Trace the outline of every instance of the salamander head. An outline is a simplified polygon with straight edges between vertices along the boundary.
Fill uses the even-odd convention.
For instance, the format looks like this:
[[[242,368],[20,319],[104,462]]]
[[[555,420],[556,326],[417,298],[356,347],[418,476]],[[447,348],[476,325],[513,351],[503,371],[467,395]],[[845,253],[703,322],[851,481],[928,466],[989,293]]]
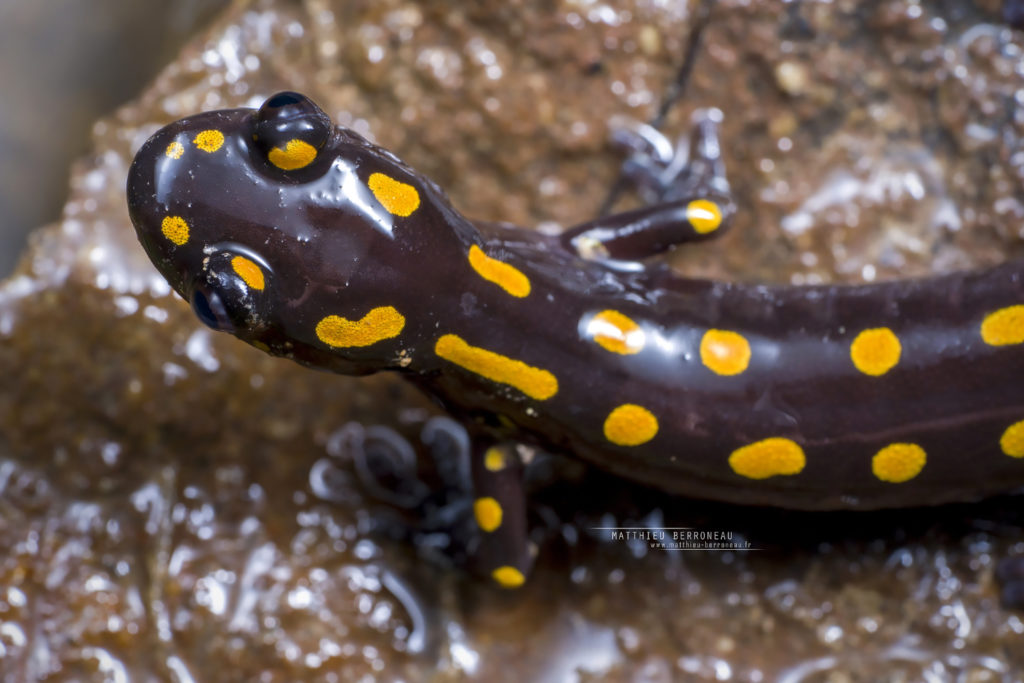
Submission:
[[[207,326],[230,333],[258,347],[312,365],[349,373],[365,373],[393,364],[409,298],[426,269],[423,253],[455,216],[440,191],[402,164],[397,158],[348,130],[336,126],[309,98],[286,91],[270,97],[259,110],[239,109],[203,113],[174,122],[153,135],[137,153],[129,174],[127,189],[130,215],[142,245],[158,269]]]

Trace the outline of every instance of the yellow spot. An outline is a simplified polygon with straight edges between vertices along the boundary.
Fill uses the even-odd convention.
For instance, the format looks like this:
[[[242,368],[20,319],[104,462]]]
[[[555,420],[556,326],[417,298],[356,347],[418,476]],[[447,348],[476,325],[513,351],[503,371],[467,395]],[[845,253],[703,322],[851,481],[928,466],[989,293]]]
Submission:
[[[219,130],[209,129],[198,133],[193,140],[193,143],[200,149],[208,153],[212,153],[218,150],[224,143],[224,136]]]
[[[267,344],[259,340],[255,340],[250,342],[253,347],[257,348],[257,349],[266,353],[270,353],[270,348]]]
[[[1000,446],[1004,454],[1016,458],[1024,458],[1024,421],[1020,421],[1012,425],[1005,430],[1000,440]]]
[[[512,589],[522,586],[525,581],[524,575],[517,569],[511,566],[506,565],[498,568],[492,571],[492,578],[500,585],[504,588]]]
[[[177,246],[181,246],[187,243],[190,234],[189,227],[185,220],[179,216],[167,216],[162,220],[161,231],[165,237]]]
[[[416,189],[411,185],[400,182],[380,172],[371,174],[368,181],[368,185],[375,197],[386,210],[395,215],[406,217],[412,214],[418,207],[420,203],[420,198]]]
[[[722,216],[720,208],[717,204],[708,200],[701,199],[692,201],[687,205],[686,214],[687,219],[698,234],[705,234],[715,231],[721,224],[722,220]]]
[[[487,470],[493,472],[497,472],[503,470],[507,464],[506,456],[503,450],[496,447],[492,447],[485,452],[484,459],[484,465]]]
[[[497,284],[508,293],[519,298],[526,297],[531,291],[530,282],[526,275],[513,266],[488,256],[478,247],[478,246],[472,245],[469,251],[469,262],[478,275],[490,282]]]
[[[594,340],[598,344],[608,351],[625,355],[635,354],[642,350],[646,341],[646,336],[644,332],[634,320],[615,310],[604,310],[594,316],[587,327],[587,332]]]
[[[659,427],[658,421],[652,413],[644,407],[633,404],[624,404],[615,408],[607,417],[604,424],[604,435],[612,443],[623,446],[635,446],[648,442],[657,434]]]
[[[889,328],[883,327],[864,330],[857,335],[850,347],[850,355],[854,365],[862,373],[873,376],[879,376],[885,374],[897,364],[901,356],[901,344],[898,338]]]
[[[173,159],[179,159],[183,155],[185,147],[180,142],[174,141],[169,144],[165,152],[166,156]]]
[[[872,461],[872,471],[877,478],[885,482],[898,483],[907,481],[918,475],[926,463],[926,453],[919,445],[908,443],[893,443],[883,448],[874,455]]]
[[[317,155],[317,149],[301,139],[293,138],[287,142],[284,149],[277,147],[271,149],[268,155],[269,161],[280,169],[288,171],[302,168],[313,162]]]
[[[490,533],[497,529],[502,524],[503,512],[502,507],[496,499],[492,497],[481,497],[474,501],[473,507],[475,518],[479,527],[484,531]]]
[[[800,473],[806,464],[806,458],[802,448],[792,440],[779,437],[771,437],[734,450],[729,457],[729,465],[737,474],[753,479],[763,479],[778,475],[794,475]]]
[[[435,346],[435,354],[463,368],[493,381],[512,386],[530,397],[539,400],[549,399],[557,393],[558,383],[554,375],[548,371],[530,366],[524,363],[482,348],[470,346],[458,336],[453,334],[446,334],[439,338]]]
[[[380,341],[398,336],[404,327],[405,319],[394,307],[386,306],[372,309],[358,321],[352,321],[336,315],[330,315],[322,319],[316,326],[316,335],[323,343],[336,348],[365,347]]]
[[[1012,345],[1024,342],[1024,305],[1013,305],[996,311],[986,316],[981,325],[981,335],[986,344],[995,346]]]
[[[238,276],[252,289],[259,290],[263,290],[265,286],[265,280],[264,275],[260,267],[253,261],[241,255],[232,257],[231,263],[232,267]]]
[[[711,329],[704,334],[700,344],[700,354],[703,364],[717,374],[729,376],[738,374],[747,369],[751,355],[750,343],[740,334],[730,331]]]

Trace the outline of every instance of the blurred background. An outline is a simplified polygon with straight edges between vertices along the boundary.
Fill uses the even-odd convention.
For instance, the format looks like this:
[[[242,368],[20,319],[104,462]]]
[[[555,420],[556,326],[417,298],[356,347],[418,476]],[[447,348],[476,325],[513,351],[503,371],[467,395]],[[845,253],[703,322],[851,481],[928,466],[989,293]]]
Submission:
[[[0,0],[0,235],[0,279],[10,273],[24,247],[29,230],[57,219],[66,198],[70,163],[88,150],[89,128],[100,116],[133,97],[172,57],[189,36],[226,4],[228,0],[89,0]]]

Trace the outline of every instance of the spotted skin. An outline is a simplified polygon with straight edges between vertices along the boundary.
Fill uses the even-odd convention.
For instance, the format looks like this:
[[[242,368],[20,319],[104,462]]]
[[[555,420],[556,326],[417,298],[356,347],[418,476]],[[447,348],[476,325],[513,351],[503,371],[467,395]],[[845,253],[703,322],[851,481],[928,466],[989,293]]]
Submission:
[[[522,476],[522,465],[512,443],[504,442],[491,446],[485,441],[474,445],[476,453],[484,453],[484,457],[474,457],[471,462],[471,471],[476,497],[473,504],[474,520],[481,533],[476,561],[481,565],[475,568],[479,574],[490,576],[501,588],[516,588],[521,586],[533,565],[535,550],[530,541]]]
[[[401,373],[466,421],[478,442],[475,498],[491,498],[501,511],[500,527],[485,533],[487,543],[525,543],[525,515],[514,457],[491,446],[511,439],[563,451],[628,478],[683,495],[805,509],[899,507],[972,499],[1024,484],[1024,268],[1020,263],[932,278],[855,286],[756,286],[673,277],[661,264],[621,263],[724,232],[734,209],[721,184],[707,184],[699,196],[671,196],[664,204],[596,220],[556,236],[470,222],[453,209],[439,187],[350,130],[334,126],[310,100],[293,93],[281,93],[256,110],[239,109],[205,113],[175,122],[154,135],[137,154],[128,179],[129,211],[142,244],[159,270],[205,322],[260,348],[313,367],[354,375],[386,370]],[[522,547],[491,563],[504,585],[516,584],[529,568]]]

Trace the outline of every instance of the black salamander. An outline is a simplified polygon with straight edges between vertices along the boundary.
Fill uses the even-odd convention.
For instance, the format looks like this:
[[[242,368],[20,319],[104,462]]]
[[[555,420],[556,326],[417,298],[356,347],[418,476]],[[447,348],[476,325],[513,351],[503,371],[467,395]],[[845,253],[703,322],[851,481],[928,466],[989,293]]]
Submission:
[[[858,286],[757,286],[674,277],[663,264],[640,261],[680,243],[710,238],[724,231],[734,210],[723,171],[712,116],[696,123],[686,168],[674,175],[662,203],[575,227],[556,237],[525,230],[474,224],[458,213],[437,186],[376,145],[333,123],[312,101],[296,93],[279,93],[260,107],[202,113],[168,125],[141,147],[131,168],[127,186],[131,219],[151,260],[203,322],[266,351],[312,367],[350,375],[392,370],[410,379],[469,425],[475,439],[474,510],[493,578],[506,588],[521,585],[531,562],[515,441],[569,453],[619,475],[683,495],[802,509],[873,508],[925,505],[978,498],[1024,483],[1024,263],[1008,263],[988,270]]]

